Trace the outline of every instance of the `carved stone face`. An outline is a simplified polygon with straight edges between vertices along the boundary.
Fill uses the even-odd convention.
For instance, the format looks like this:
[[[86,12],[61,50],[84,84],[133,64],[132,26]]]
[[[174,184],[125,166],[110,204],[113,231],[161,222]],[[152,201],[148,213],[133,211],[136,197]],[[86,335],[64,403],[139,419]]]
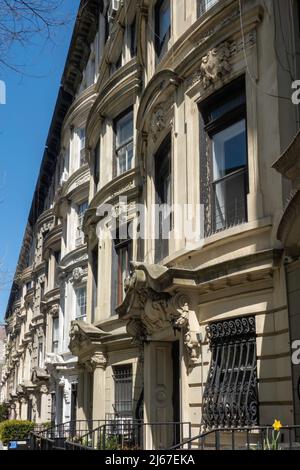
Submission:
[[[154,110],[151,121],[151,132],[154,139],[156,139],[158,134],[165,128],[165,114],[164,110],[162,106],[159,106]]]

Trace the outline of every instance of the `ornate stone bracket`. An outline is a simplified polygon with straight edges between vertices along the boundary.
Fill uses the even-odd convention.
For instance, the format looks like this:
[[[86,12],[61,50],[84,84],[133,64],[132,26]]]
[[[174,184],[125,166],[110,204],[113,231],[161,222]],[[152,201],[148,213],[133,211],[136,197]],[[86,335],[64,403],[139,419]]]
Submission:
[[[147,281],[145,271],[137,269],[133,273],[132,277],[127,281],[125,302],[118,309],[119,315],[128,321],[127,326],[127,331],[135,343],[141,346],[148,337],[159,331],[170,327],[183,332],[184,343],[191,363],[195,363],[198,358],[200,346],[195,333],[191,330],[190,321],[190,303],[188,298],[185,294],[178,292],[174,295],[164,292],[159,292],[150,287]]]

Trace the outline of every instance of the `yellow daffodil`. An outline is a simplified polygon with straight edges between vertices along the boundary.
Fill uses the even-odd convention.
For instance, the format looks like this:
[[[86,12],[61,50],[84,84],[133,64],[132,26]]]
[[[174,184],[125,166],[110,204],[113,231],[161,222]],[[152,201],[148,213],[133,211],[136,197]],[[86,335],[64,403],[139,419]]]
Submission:
[[[282,425],[280,421],[281,420],[276,420],[276,418],[273,424],[273,429],[276,431],[280,431],[281,427],[282,429]]]

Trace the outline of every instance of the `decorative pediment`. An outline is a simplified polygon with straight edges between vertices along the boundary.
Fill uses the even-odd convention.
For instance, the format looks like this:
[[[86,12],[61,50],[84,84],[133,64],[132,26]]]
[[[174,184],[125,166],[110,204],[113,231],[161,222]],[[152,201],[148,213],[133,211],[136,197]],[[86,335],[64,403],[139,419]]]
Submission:
[[[84,321],[73,321],[71,325],[70,338],[69,348],[73,355],[80,356],[81,351],[86,351],[90,349],[93,349],[100,345],[102,338],[108,336],[109,334],[90,324]]]

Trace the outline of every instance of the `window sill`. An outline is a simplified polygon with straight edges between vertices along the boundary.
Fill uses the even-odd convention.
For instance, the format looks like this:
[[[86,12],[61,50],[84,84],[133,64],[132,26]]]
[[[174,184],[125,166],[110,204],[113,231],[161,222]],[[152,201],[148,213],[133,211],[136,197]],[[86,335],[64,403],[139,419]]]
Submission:
[[[225,245],[236,239],[246,238],[250,232],[259,230],[260,231],[264,231],[270,229],[272,226],[272,221],[271,217],[264,217],[264,218],[231,227],[202,239],[201,241],[189,244],[186,248],[176,251],[161,261],[159,264],[164,266],[171,267],[179,262],[184,262],[186,258],[193,256],[193,254],[199,253],[199,251],[205,251],[220,246]]]

